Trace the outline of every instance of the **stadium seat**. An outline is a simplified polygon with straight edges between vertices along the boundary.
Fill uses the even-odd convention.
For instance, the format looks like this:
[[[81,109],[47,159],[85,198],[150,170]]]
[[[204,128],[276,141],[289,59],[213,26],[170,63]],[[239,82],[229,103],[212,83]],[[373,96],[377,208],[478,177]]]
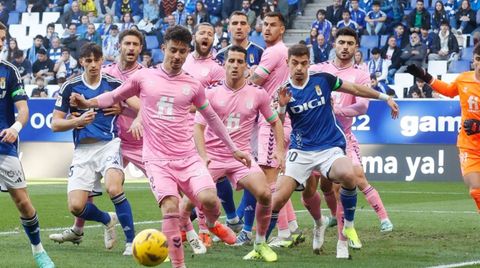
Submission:
[[[42,14],[42,24],[46,25],[50,23],[56,23],[60,16],[60,13],[58,12],[45,12],[43,13]]]
[[[380,38],[380,47],[383,47],[386,43],[389,36],[390,35],[381,35]]]
[[[11,24],[9,27],[9,32],[11,36],[17,38],[17,39],[21,37],[26,37],[27,33],[27,29],[25,25],[17,24]]]
[[[156,36],[146,36],[146,47],[148,50],[156,48],[159,48],[159,44]]]
[[[33,44],[33,39],[25,34],[26,35],[23,35],[16,37],[19,48],[19,49],[24,50],[31,48]]]
[[[17,0],[16,3],[16,11],[21,12],[25,12],[27,8],[27,4],[26,2],[28,1],[24,0]]]
[[[473,61],[473,51],[474,47],[472,46],[468,47],[464,47],[462,50],[461,55],[462,53],[461,58],[462,60],[466,60]]]
[[[35,25],[40,23],[40,13],[33,12],[31,13],[24,12],[23,14],[22,12],[22,17],[21,24],[27,26]]]
[[[428,64],[428,72],[433,75],[431,76],[436,76],[441,75],[447,72],[447,61],[440,61],[430,60]]]
[[[396,92],[394,93],[396,94],[398,99],[402,99],[406,97],[405,95],[404,97],[404,94],[405,88],[407,88],[406,92],[407,91],[408,93],[408,89],[409,88],[403,86],[401,85],[387,85]]]
[[[62,36],[63,35],[65,31],[63,25],[61,24],[55,24],[55,32],[59,34],[59,36]]]
[[[28,37],[29,35],[32,39],[33,38],[37,35],[41,35],[44,36],[46,35],[46,31],[47,25],[39,24],[35,24],[37,25],[33,25],[29,26],[29,32]]]
[[[15,11],[11,11],[13,12],[9,12],[9,16],[7,24],[10,25],[15,24],[19,24],[20,22],[20,13]]]
[[[374,48],[379,46],[379,36],[376,36],[364,35],[361,37],[360,46],[366,48],[370,50]]]
[[[394,80],[395,84],[395,88],[399,87],[403,89],[403,88],[407,88],[411,87],[414,83],[414,77],[411,75],[407,73],[398,73],[398,71],[395,75]]]
[[[468,71],[472,70],[471,69],[471,64],[470,60],[460,60],[456,61],[452,61],[448,69],[448,73],[460,73]]]
[[[446,73],[442,75],[441,80],[444,82],[450,83],[454,81],[457,77],[460,74],[456,73]]]
[[[363,47],[359,47],[358,50],[361,51],[362,55],[363,53],[363,57],[365,62],[369,60],[370,58],[370,56],[369,49]]]
[[[152,55],[152,59],[154,64],[156,64],[162,62],[163,62],[164,56],[164,54],[162,50],[158,48],[155,48],[151,50]]]

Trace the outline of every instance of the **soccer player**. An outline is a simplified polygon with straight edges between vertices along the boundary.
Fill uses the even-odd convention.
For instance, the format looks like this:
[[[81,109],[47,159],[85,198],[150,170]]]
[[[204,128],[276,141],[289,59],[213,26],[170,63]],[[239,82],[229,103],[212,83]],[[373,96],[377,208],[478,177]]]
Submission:
[[[251,77],[252,82],[263,87],[272,99],[276,91],[288,78],[288,68],[285,63],[287,59],[287,48],[283,42],[283,35],[285,31],[285,18],[279,13],[276,12],[266,13],[263,23],[263,28],[262,33],[266,43],[267,47],[262,56],[261,61]],[[259,120],[258,141],[258,163],[266,175],[269,184],[273,190],[279,173],[278,164],[273,157],[275,143],[272,130],[269,124],[260,116]],[[278,237],[270,243],[271,246],[280,247],[286,247],[303,240],[303,235],[299,229],[295,217],[291,200],[281,212],[279,219],[279,228]],[[289,144],[289,136],[291,129],[288,117],[284,123],[285,145]]]
[[[117,116],[102,110],[84,110],[73,107],[69,104],[70,95],[81,94],[88,98],[92,98],[104,92],[111,91],[121,85],[121,81],[116,79],[109,75],[100,73],[103,60],[101,47],[93,43],[88,43],[81,47],[79,57],[80,63],[85,70],[83,74],[67,81],[62,87],[54,109],[52,121],[52,130],[56,132],[73,130],[73,136],[75,147],[74,155],[70,169],[67,189],[69,209],[74,216],[87,220],[100,222],[105,225],[105,248],[112,249],[116,240],[115,225],[118,221],[122,226],[126,239],[124,255],[132,255],[132,242],[135,235],[131,208],[123,189],[124,175],[120,147],[120,140],[117,136],[116,120]],[[116,213],[100,211],[93,203],[87,201],[89,194],[99,188],[102,176],[105,180],[106,189],[115,207]],[[69,113],[80,113],[79,117],[66,117]]]
[[[437,92],[441,94],[452,98],[459,95],[461,110],[461,116],[462,126],[458,138],[457,145],[459,152],[460,166],[464,182],[469,188],[470,194],[480,213],[480,154],[479,150],[480,138],[480,93],[478,89],[478,82],[480,79],[480,46],[476,45],[473,52],[473,61],[474,71],[465,72],[460,74],[453,82],[449,84],[435,78],[423,69],[414,65],[408,66],[407,72],[423,80],[430,85]]]
[[[242,47],[233,45],[227,50],[225,62],[226,80],[206,89],[206,95],[209,103],[224,123],[232,139],[239,149],[246,152],[251,152],[250,143],[251,135],[258,113],[262,114],[271,125],[277,144],[276,151],[274,156],[283,168],[284,158],[283,127],[276,113],[270,109],[270,98],[265,90],[251,83],[246,81],[245,73],[247,69],[247,51]],[[264,174],[256,162],[252,160],[252,166],[248,168],[234,160],[227,148],[215,134],[201,115],[197,113],[194,136],[199,153],[206,163],[214,181],[226,175],[237,190],[244,188],[252,193],[258,203],[256,207],[257,229],[254,249],[266,262],[277,261],[277,256],[266,243],[266,233],[269,225],[271,214],[271,193]]]
[[[96,98],[86,99],[81,94],[73,94],[70,98],[71,104],[80,108],[107,107],[115,103],[129,98],[135,95],[139,95],[142,106],[141,116],[144,127],[143,159],[152,190],[162,211],[163,217],[162,231],[167,237],[170,258],[174,267],[185,267],[183,248],[181,244],[179,207],[180,197],[180,190],[204,212],[209,230],[229,245],[235,243],[236,237],[232,231],[217,221],[220,211],[214,183],[206,167],[195,150],[191,133],[188,129],[188,122],[191,105],[194,104],[216,134],[227,146],[236,159],[250,167],[250,159],[247,154],[237,149],[230,137],[222,122],[206,100],[204,90],[199,81],[182,71],[182,66],[188,54],[190,44],[192,37],[188,29],[179,25],[168,28],[164,38],[165,59],[160,68],[156,69],[143,69],[138,71],[119,88],[111,92],[105,93]]]
[[[344,207],[345,223],[343,234],[355,244],[360,244],[353,222],[356,203],[356,184],[361,178],[355,171],[351,159],[345,156],[346,139],[342,130],[336,123],[331,102],[331,96],[334,91],[343,92],[358,96],[381,99],[387,101],[392,110],[392,117],[396,118],[398,114],[398,107],[391,97],[364,86],[344,81],[328,73],[309,73],[309,49],[304,45],[293,45],[288,51],[289,80],[279,91],[278,100],[280,117],[283,119],[286,111],[290,115],[292,127],[291,142],[286,160],[286,166],[284,175],[279,177],[273,197],[272,219],[269,231],[273,229],[278,211],[287,201],[297,187],[303,186],[307,189],[312,189],[311,184],[316,182],[308,177],[315,170],[320,172],[323,176],[330,180],[341,184],[340,199]],[[320,233],[323,223],[320,207],[320,197],[315,187],[314,191],[303,191],[302,200],[315,221],[314,230]],[[320,236],[315,235],[313,243],[314,250],[319,250],[323,243],[323,232]]]
[[[381,223],[379,228],[383,232],[392,231],[393,227],[382,201],[376,189],[368,183],[364,173],[360,158],[360,152],[358,142],[351,130],[352,122],[352,118],[366,113],[368,106],[368,101],[367,99],[339,92],[335,92],[332,96],[334,101],[334,112],[346,136],[347,142],[346,151],[353,163],[355,172],[362,178],[358,182],[358,187],[365,195],[367,201],[375,211]],[[368,72],[359,69],[354,65],[353,58],[359,44],[358,40],[358,36],[355,31],[349,28],[342,28],[337,31],[335,38],[335,46],[336,58],[332,61],[327,62],[315,65],[310,68],[311,71],[326,72],[337,76],[345,81],[366,86],[370,86],[370,76]],[[337,209],[333,208],[333,212],[338,212],[332,215],[337,217],[339,233],[339,241],[337,247],[337,256],[344,258],[348,258],[348,248],[347,241],[341,233],[343,227],[341,202],[337,202]],[[331,190],[325,193],[326,200],[330,207],[333,207],[332,203],[335,203],[335,198]]]
[[[29,116],[29,111],[27,103],[28,98],[24,90],[22,81],[19,72],[16,67],[3,59],[0,63],[0,103],[0,107],[2,107],[2,114],[0,118],[0,191],[8,191],[20,214],[20,219],[26,233],[30,241],[34,259],[37,266],[41,268],[53,268],[54,264],[44,249],[41,242],[40,233],[39,222],[36,211],[31,202],[27,192],[26,180],[18,155],[18,137],[19,133],[25,124],[27,124]],[[0,23],[0,50],[2,50],[6,36],[7,30],[6,26]],[[19,113],[15,119],[15,107]]]

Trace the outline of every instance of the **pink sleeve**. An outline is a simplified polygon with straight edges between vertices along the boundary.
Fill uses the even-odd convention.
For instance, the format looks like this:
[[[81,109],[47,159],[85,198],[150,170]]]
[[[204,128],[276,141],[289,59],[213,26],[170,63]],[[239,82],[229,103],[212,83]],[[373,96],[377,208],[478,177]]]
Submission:
[[[213,131],[231,151],[233,153],[238,150],[229,135],[223,123],[217,114],[216,114],[211,106],[207,103],[206,107],[198,110],[204,118]]]
[[[140,84],[134,76],[121,85],[121,86],[110,92],[102,94],[97,97],[98,105],[99,108],[104,108],[112,106],[114,104],[127,99],[138,94],[140,90]]]
[[[195,118],[194,122],[197,124],[204,125],[204,126],[208,123],[204,120],[206,119],[202,116],[202,114],[197,111],[195,114]]]
[[[263,78],[267,78],[274,69],[276,66],[276,62],[274,53],[272,54],[270,49],[267,50],[266,49],[262,55],[261,60],[254,73]]]
[[[346,117],[353,117],[365,114],[368,110],[369,100],[365,98],[357,97],[355,98],[356,102],[355,103],[345,107],[336,107],[335,110],[335,114],[340,115]]]
[[[259,110],[268,123],[272,123],[276,122],[279,118],[277,113],[273,111],[272,110],[270,104],[270,98],[266,92],[267,91],[262,90],[261,93],[260,97]]]

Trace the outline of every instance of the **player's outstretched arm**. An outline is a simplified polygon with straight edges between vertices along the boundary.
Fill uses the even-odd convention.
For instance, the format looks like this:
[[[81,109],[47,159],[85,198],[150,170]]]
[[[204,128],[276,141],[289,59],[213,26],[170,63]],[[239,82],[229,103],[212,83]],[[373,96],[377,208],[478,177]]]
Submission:
[[[66,131],[77,128],[82,128],[91,123],[92,123],[95,118],[96,112],[92,111],[88,111],[77,117],[75,116],[67,118],[66,119],[67,113],[58,110],[54,110],[52,118],[52,122],[51,127],[53,132],[61,132]]]
[[[278,89],[278,110],[279,117],[282,122],[284,122],[285,118],[286,111],[286,107],[289,102],[291,99],[291,92],[286,88],[288,87],[282,87]]]
[[[208,157],[205,144],[205,138],[204,134],[206,126],[202,124],[196,123],[194,126],[194,139],[198,154],[204,161],[208,168],[208,166],[210,162],[210,160]]]
[[[4,129],[0,132],[0,137],[2,142],[13,143],[17,140],[19,133],[23,127],[27,122],[29,117],[29,109],[26,100],[15,101],[15,106],[18,112],[15,123],[10,126],[10,128]]]
[[[415,77],[416,77],[421,79],[427,83],[432,87],[432,89],[441,94],[452,98],[458,95],[458,91],[457,86],[455,82],[451,83],[450,84],[434,78],[424,69],[415,65],[416,64],[412,64],[407,67],[407,68],[406,72],[409,73]]]
[[[275,122],[271,123],[271,126],[274,131],[274,135],[276,142],[276,149],[275,151],[274,158],[276,161],[280,170],[283,171],[285,167],[285,153],[284,136],[283,125],[281,120],[276,120]]]
[[[345,81],[343,81],[342,85],[338,89],[338,91],[348,93],[356,96],[383,100],[388,102],[386,103],[390,106],[392,118],[395,119],[398,117],[399,109],[398,105],[396,103],[393,98],[383,93],[381,93],[370,88],[365,86],[352,83]]]

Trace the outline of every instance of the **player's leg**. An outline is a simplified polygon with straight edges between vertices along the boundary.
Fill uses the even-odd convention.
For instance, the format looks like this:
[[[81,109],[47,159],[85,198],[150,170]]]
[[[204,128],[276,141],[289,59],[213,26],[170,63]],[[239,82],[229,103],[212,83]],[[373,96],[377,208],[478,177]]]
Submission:
[[[468,151],[464,150],[460,150],[459,154],[460,158],[461,169],[463,177],[465,183],[469,188],[469,192],[477,207],[479,214],[480,212],[480,153],[476,152]]]
[[[180,227],[179,200],[179,197],[177,193],[177,196],[163,196],[159,204],[163,215],[162,231],[167,238],[169,252],[169,256],[171,261],[172,267],[177,268],[185,267],[184,258],[184,252],[181,238]]]
[[[297,244],[305,241],[305,238],[302,231],[299,227],[298,224],[295,212],[291,198],[287,203],[285,207],[289,230],[290,230],[294,244]]]
[[[208,251],[206,247],[200,239],[193,227],[193,225],[190,219],[191,212],[195,205],[189,200],[187,196],[183,196],[180,205],[180,225],[181,231],[186,233],[186,239],[192,248],[195,254],[204,254]],[[183,232],[182,235],[183,237]]]
[[[469,188],[469,192],[476,205],[479,212],[480,214],[480,172],[473,172],[467,174],[463,176],[464,181]]]
[[[337,196],[333,186],[332,182],[325,178],[325,177],[318,173],[318,176],[320,176],[320,188],[323,194],[326,203],[330,211],[331,215],[328,219],[328,227],[332,227],[337,225],[337,220],[336,216],[337,210]],[[316,174],[313,176],[317,176]]]
[[[242,231],[237,235],[237,240],[235,245],[239,246],[251,244],[252,240],[252,231],[255,218],[256,209],[256,205],[257,201],[255,197],[251,192],[244,188],[242,199],[240,204],[237,209],[237,215],[242,218],[244,223]]]
[[[243,226],[243,222],[239,218],[236,212],[235,203],[233,197],[233,192],[232,187],[230,183],[226,177],[218,179],[216,183],[217,194],[221,202],[223,208],[225,212],[227,218],[226,222],[228,227],[232,229],[236,233],[242,230]]]

